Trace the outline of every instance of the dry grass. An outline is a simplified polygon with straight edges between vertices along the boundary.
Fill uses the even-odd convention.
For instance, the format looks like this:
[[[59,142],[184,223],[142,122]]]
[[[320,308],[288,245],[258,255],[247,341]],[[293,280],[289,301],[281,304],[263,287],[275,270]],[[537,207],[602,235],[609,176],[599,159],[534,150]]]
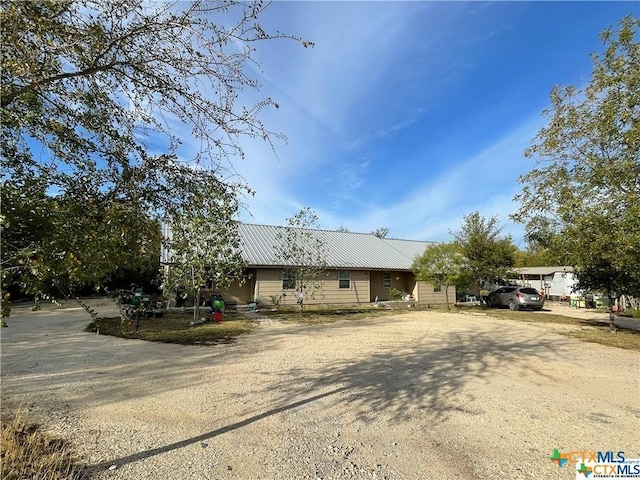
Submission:
[[[120,318],[106,318],[100,319],[95,323],[90,324],[87,329],[94,332],[98,330],[100,334],[165,343],[173,343],[189,345],[200,344],[210,345],[218,343],[228,343],[238,336],[249,332],[253,327],[253,322],[234,315],[226,315],[226,321],[219,323],[207,323],[190,326],[193,315],[181,313],[169,313],[160,318],[145,318],[141,320],[141,329],[137,332],[133,331],[132,326],[129,322],[122,322]]]
[[[612,333],[608,327],[600,326],[587,328],[565,333],[567,335],[573,338],[588,342],[626,349],[640,351],[640,332],[635,330],[619,329],[616,333]]]
[[[529,311],[513,311],[506,309],[500,309],[475,306],[458,308],[458,311],[467,311],[471,313],[484,313],[488,316],[520,322],[540,324],[546,323],[570,325],[584,328],[561,333],[586,342],[596,343],[614,347],[640,351],[640,331],[631,329],[617,328],[617,333],[612,333],[607,323],[600,322],[561,315]]]
[[[341,320],[358,320],[375,317],[391,316],[405,313],[409,309],[391,308],[360,307],[340,306],[331,306],[319,307],[314,306],[306,307],[302,313],[298,308],[294,308],[272,312],[260,312],[261,317],[287,322],[307,324],[316,324],[331,323]]]
[[[95,331],[98,326],[101,334],[159,342],[192,345],[197,344],[208,345],[233,342],[237,336],[250,332],[254,327],[257,319],[270,319],[286,322],[308,324],[332,323],[341,320],[356,321],[362,319],[402,314],[408,311],[466,312],[479,315],[479,319],[484,315],[506,320],[540,324],[562,324],[585,328],[564,333],[579,340],[616,347],[640,351],[640,331],[634,330],[618,329],[618,334],[612,334],[607,324],[561,315],[529,311],[515,311],[477,306],[465,307],[457,306],[448,311],[445,307],[408,309],[405,304],[392,305],[388,307],[375,308],[371,306],[307,306],[302,314],[297,307],[281,307],[278,311],[242,312],[227,312],[223,323],[208,323],[191,326],[192,314],[184,313],[170,313],[161,318],[143,318],[140,332],[134,332],[130,324],[121,322],[120,318],[100,319],[98,325],[90,324],[88,330]]]
[[[41,480],[78,480],[87,478],[84,468],[78,464],[69,445],[63,440],[51,437],[41,426],[28,420],[25,412],[21,410],[15,412],[3,412],[2,419],[0,454],[2,459],[1,476],[2,480],[16,480],[20,479]]]

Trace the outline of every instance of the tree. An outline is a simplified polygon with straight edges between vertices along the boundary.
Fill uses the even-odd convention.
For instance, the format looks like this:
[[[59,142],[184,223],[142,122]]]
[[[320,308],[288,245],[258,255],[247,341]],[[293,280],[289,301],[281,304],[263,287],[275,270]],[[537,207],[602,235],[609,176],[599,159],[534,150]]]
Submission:
[[[47,183],[38,178],[31,178],[21,182],[7,182],[1,190],[2,216],[2,279],[4,288],[14,285],[23,293],[36,296],[69,297],[77,290],[95,289],[99,285],[113,285],[115,279],[122,276],[122,269],[144,273],[144,280],[151,281],[159,272],[160,224],[147,216],[138,203],[118,199],[106,200],[103,193],[95,191],[93,196],[84,196],[69,192],[54,197],[46,194]]]
[[[351,231],[345,226],[341,225],[335,230],[338,232],[344,233],[348,233]]]
[[[451,285],[462,286],[469,281],[468,276],[465,275],[466,267],[466,260],[463,255],[459,252],[459,247],[453,243],[442,243],[427,246],[424,253],[415,259],[412,266],[416,279],[444,286],[447,309],[450,309],[448,289]]]
[[[479,292],[484,288],[486,283],[501,281],[508,276],[515,262],[514,256],[516,248],[513,244],[510,236],[501,237],[502,227],[498,226],[497,216],[486,219],[476,211],[464,217],[460,231],[451,233],[460,253],[466,258],[466,268],[469,275],[474,282]]]
[[[563,257],[562,252],[557,253],[550,250],[550,249],[532,241],[528,241],[525,251],[518,249],[515,253],[515,267],[526,267],[547,266],[558,265],[559,259]]]
[[[309,207],[301,209],[295,216],[287,219],[288,226],[281,227],[277,235],[277,243],[274,247],[276,251],[276,256],[286,268],[283,273],[291,282],[295,289],[298,303],[303,312],[304,298],[308,295],[313,298],[316,290],[320,287],[320,275],[326,270],[327,262],[327,242],[322,231],[318,231],[318,217]]]
[[[551,93],[551,106],[542,113],[549,121],[540,130],[525,153],[525,157],[536,159],[535,168],[519,178],[523,191],[514,198],[523,205],[512,218],[525,224],[527,236],[556,251],[563,252],[563,263],[573,266],[577,275],[579,289],[605,293],[613,299],[621,295],[640,296],[640,139],[640,46],[638,39],[640,20],[628,16],[621,20],[617,35],[609,28],[600,35],[604,45],[604,51],[592,55],[593,70],[589,84],[580,89],[573,86],[555,87]]]
[[[279,106],[270,97],[251,105],[241,102],[239,91],[260,89],[258,81],[250,75],[256,43],[277,38],[295,39],[306,47],[312,44],[282,33],[268,34],[257,21],[269,3],[231,1],[149,2],[142,0],[47,0],[27,1],[3,1],[0,17],[2,39],[1,101],[2,115],[2,187],[13,191],[37,183],[39,193],[55,199],[55,205],[92,205],[97,215],[82,218],[82,232],[101,232],[93,237],[91,246],[98,257],[117,261],[118,229],[103,229],[99,223],[104,212],[126,206],[158,219],[175,218],[181,211],[191,209],[193,192],[208,192],[205,184],[194,189],[197,183],[221,183],[232,174],[232,162],[245,156],[239,142],[242,136],[271,142],[284,137],[267,129],[259,119],[262,109]],[[68,235],[59,237],[55,250],[43,240],[32,239],[35,250],[49,252],[41,257],[42,269],[69,276],[69,288],[88,280],[101,282],[102,270],[68,268],[58,262],[59,257],[78,258],[83,247],[74,236],[79,217],[71,211],[56,218],[62,233],[67,220]],[[200,146],[194,157],[184,157],[180,146],[185,137],[192,137]],[[16,256],[3,257],[2,268],[21,273]],[[123,216],[129,230],[134,232],[141,217]],[[31,282],[33,275],[15,281]],[[3,204],[3,209],[10,210],[15,205]],[[27,288],[38,291],[37,282]]]
[[[385,227],[381,227],[369,232],[373,235],[379,238],[386,238],[389,232],[389,228]]]
[[[227,289],[235,279],[240,285],[244,283],[244,264],[241,253],[237,222],[228,220],[236,216],[239,206],[235,191],[238,188],[216,180],[212,174],[209,182],[196,182],[191,187],[189,196],[180,212],[167,220],[171,230],[165,241],[165,247],[168,254],[169,267],[163,287],[165,295],[183,288],[192,295],[194,308],[194,322],[198,321],[199,296],[200,288],[208,285],[218,290]]]

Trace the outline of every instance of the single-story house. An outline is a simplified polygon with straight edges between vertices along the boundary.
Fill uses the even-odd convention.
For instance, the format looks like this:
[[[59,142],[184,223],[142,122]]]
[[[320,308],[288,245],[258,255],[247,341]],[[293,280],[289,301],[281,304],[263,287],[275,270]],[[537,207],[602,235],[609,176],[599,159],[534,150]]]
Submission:
[[[526,267],[514,269],[519,276],[517,278],[510,279],[510,283],[522,286],[526,286],[534,288],[544,294],[546,298],[557,301],[561,299],[575,295],[574,286],[577,282],[573,271],[573,267],[569,266],[545,266],[541,267]]]
[[[325,269],[318,277],[318,287],[304,297],[304,304],[360,304],[389,300],[389,290],[396,289],[410,295],[417,304],[445,304],[445,289],[416,279],[411,269],[415,257],[422,254],[430,242],[398,239],[380,238],[370,234],[323,230],[310,230],[326,247]],[[279,236],[288,227],[248,224],[239,224],[241,254],[246,265],[244,285],[237,283],[227,290],[220,292],[226,301],[241,305],[256,302],[268,304],[277,299],[282,305],[295,305],[297,301],[297,292],[290,276],[293,263],[279,259],[278,250],[281,240]],[[455,287],[449,287],[449,299],[455,299]],[[163,259],[169,259],[168,252],[163,252]]]

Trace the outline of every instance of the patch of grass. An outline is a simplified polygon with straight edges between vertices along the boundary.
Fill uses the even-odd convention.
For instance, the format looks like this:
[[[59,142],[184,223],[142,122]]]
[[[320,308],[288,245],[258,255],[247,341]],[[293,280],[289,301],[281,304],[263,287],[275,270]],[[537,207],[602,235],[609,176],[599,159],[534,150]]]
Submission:
[[[43,480],[79,480],[88,478],[84,467],[80,466],[67,442],[61,439],[54,438],[45,432],[41,425],[28,421],[24,411],[20,410],[16,412],[3,412],[2,419],[0,454],[2,459],[1,474],[2,480],[16,480],[20,479]]]
[[[378,308],[370,306],[361,307],[343,306],[328,306],[324,307],[313,306],[305,308],[304,312],[300,312],[299,308],[296,310],[282,310],[271,312],[260,312],[261,317],[287,322],[306,324],[312,325],[315,324],[332,323],[341,320],[359,320],[368,318],[390,316],[405,313],[408,311],[416,311],[413,309],[390,308],[380,307]]]
[[[622,316],[629,318],[634,318],[640,320],[640,309],[628,309],[622,312],[616,314]]]
[[[584,341],[615,347],[640,351],[640,331],[617,327],[617,333],[612,333],[607,322],[598,322],[561,315],[522,310],[517,312],[506,309],[490,308],[474,306],[461,308],[462,311],[477,312],[482,312],[491,317],[538,324],[550,323],[586,327],[582,329],[563,333],[571,337]]]
[[[496,309],[488,309],[488,315],[498,318],[503,318],[531,323],[547,323],[571,325],[584,325],[586,321],[583,319],[576,318],[563,315],[522,310],[523,311],[516,311]]]
[[[564,333],[569,336],[584,341],[615,347],[632,350],[640,351],[640,332],[635,330],[619,329],[615,334],[610,331],[609,327],[593,327]]]
[[[203,344],[210,345],[221,343],[230,343],[238,336],[249,332],[253,327],[253,322],[232,314],[225,314],[225,321],[218,323],[207,323],[190,326],[193,315],[180,313],[169,313],[160,318],[145,318],[141,320],[141,329],[137,332],[133,331],[131,322],[122,322],[120,318],[106,318],[100,319],[88,326],[87,330],[107,335],[158,342],[191,345]]]

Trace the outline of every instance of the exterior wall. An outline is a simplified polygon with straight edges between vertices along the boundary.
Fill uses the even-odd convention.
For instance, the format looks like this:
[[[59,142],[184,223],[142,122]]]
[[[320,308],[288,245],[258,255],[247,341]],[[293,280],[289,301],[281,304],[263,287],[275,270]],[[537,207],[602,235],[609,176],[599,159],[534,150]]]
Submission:
[[[440,292],[434,292],[434,286],[423,281],[417,281],[416,286],[417,296],[415,292],[414,294],[419,305],[446,305],[446,295],[444,291]],[[456,300],[456,290],[455,286],[448,286],[448,296],[450,304],[454,304]]]
[[[230,288],[221,292],[226,303],[247,304],[252,301],[253,291],[253,276],[249,276],[245,279],[245,283],[241,285],[237,282],[233,282]]]
[[[388,293],[391,287],[413,295],[417,303],[421,305],[437,305],[446,303],[444,292],[434,292],[433,285],[420,281],[416,281],[414,275],[409,272],[392,272],[392,285],[388,288],[383,288],[383,271],[371,271],[351,270],[350,289],[339,288],[338,270],[329,270],[319,276],[320,285],[312,295],[309,291],[305,297],[305,304],[359,304],[373,302],[378,295],[378,301],[388,301]],[[296,305],[297,296],[294,290],[282,291],[282,269],[276,268],[263,268],[246,271],[247,278],[243,286],[234,283],[228,290],[221,291],[227,303],[248,304],[257,298],[262,302],[268,304],[272,302],[272,297],[281,297],[280,305]],[[456,295],[455,287],[451,286],[449,290],[449,302],[454,304]]]
[[[319,286],[315,291],[306,293],[304,304],[357,304],[370,302],[370,271],[351,270],[350,288],[339,288],[338,270],[329,270],[319,276]],[[282,269],[275,268],[273,269],[257,269],[256,275],[255,292],[257,297],[264,303],[271,303],[273,297],[281,297],[280,305],[295,305],[297,300],[295,290],[282,290]]]
[[[321,288],[315,292],[315,299],[305,299],[305,303],[322,303],[351,304],[370,303],[370,271],[351,270],[350,288],[339,288],[338,270],[331,270],[327,272],[327,278],[322,281]]]
[[[374,302],[377,296],[379,301],[385,301],[389,300],[389,289],[394,288],[412,294],[415,286],[415,278],[413,274],[409,272],[386,271],[372,271],[370,274],[371,281],[370,290],[370,300],[368,301]],[[391,273],[391,287],[384,287],[384,273]]]
[[[416,300],[419,305],[426,305],[429,293],[433,291],[433,286],[423,281],[417,281],[414,288],[413,292],[412,292]]]
[[[311,295],[309,291],[305,297],[305,304],[358,304],[374,302],[377,295],[379,301],[389,301],[388,292],[392,287],[413,295],[417,303],[423,305],[446,304],[445,293],[433,292],[433,285],[420,281],[416,281],[414,275],[410,272],[391,272],[391,287],[383,288],[383,271],[373,271],[351,270],[350,288],[339,288],[338,270],[329,270],[319,276],[319,286]],[[245,273],[246,277],[244,285],[235,282],[227,289],[220,292],[223,296],[227,304],[233,304],[246,305],[258,299],[262,302],[268,304],[272,301],[271,297],[281,297],[280,305],[296,305],[297,298],[295,290],[282,290],[282,269],[276,268],[249,269]],[[451,286],[449,290],[449,300],[451,304],[455,302],[455,287]],[[203,292],[203,298],[207,300],[215,289],[208,289]]]

